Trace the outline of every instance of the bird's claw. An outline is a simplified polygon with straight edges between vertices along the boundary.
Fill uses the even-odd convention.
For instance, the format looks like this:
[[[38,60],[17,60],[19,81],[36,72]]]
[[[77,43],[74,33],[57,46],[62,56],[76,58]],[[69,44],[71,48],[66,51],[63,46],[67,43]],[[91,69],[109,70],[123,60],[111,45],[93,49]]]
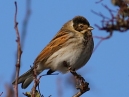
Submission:
[[[69,66],[65,60],[64,62],[64,66],[68,68],[68,70],[72,73],[76,80],[77,85],[76,83],[76,89],[80,90],[81,94],[81,95],[86,92],[90,90],[89,86],[88,88],[89,84],[89,83],[86,82],[84,78],[80,75],[76,73],[75,69],[72,69],[70,65]]]

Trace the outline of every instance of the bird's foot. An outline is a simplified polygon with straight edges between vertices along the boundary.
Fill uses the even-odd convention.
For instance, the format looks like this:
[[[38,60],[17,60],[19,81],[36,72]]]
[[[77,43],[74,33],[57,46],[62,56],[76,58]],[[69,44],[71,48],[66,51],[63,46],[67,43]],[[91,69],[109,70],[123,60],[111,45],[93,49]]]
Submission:
[[[77,85],[76,83],[76,89],[80,90],[80,92],[79,92],[72,97],[78,97],[82,95],[84,93],[90,90],[89,86],[88,88],[89,84],[89,83],[85,81],[85,79],[80,75],[76,73],[75,69],[73,69],[69,66],[71,65],[68,65],[66,61],[64,61],[64,66],[68,68],[68,69],[72,74],[75,78],[76,80]]]

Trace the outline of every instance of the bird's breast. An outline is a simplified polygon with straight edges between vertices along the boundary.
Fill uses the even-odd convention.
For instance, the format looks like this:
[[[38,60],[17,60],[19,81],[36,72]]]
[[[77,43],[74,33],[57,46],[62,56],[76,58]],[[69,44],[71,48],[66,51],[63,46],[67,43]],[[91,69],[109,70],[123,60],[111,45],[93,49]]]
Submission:
[[[88,43],[87,41],[88,45],[85,44],[84,46],[84,39],[83,37],[79,38],[74,38],[70,40],[57,51],[52,54],[48,59],[46,62],[46,64],[50,64],[49,65],[52,70],[57,70],[63,72],[61,73],[65,73],[69,70],[64,66],[63,62],[66,61],[68,64],[69,65],[74,69],[78,69],[85,65],[87,61],[88,61],[90,57],[92,52],[91,53],[92,49],[91,51],[92,47],[92,43],[89,43],[93,41],[91,39]]]

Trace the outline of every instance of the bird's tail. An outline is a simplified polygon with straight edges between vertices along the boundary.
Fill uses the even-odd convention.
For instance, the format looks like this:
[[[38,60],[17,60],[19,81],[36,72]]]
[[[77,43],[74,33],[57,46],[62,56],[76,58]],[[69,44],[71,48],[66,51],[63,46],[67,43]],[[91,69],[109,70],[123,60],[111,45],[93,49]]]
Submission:
[[[21,87],[24,89],[28,87],[33,80],[33,68],[29,70],[18,78],[18,84],[22,83]],[[14,85],[16,80],[12,83]],[[38,74],[39,74],[39,73],[38,72]]]

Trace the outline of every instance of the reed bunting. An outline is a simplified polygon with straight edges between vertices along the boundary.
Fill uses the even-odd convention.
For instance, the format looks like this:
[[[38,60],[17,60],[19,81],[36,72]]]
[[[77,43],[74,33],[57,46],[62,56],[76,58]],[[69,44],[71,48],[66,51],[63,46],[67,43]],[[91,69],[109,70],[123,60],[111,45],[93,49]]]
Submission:
[[[93,27],[91,27],[87,19],[82,16],[76,16],[71,20],[65,23],[63,26],[55,36],[49,43],[41,52],[37,57],[34,62],[34,66],[36,66],[36,72],[38,76],[43,70],[48,69],[49,69],[47,73],[48,75],[54,72],[55,71],[59,71],[63,73],[67,73],[69,71],[67,67],[65,67],[63,63],[64,61],[68,63],[69,64],[71,68],[76,70],[80,68],[86,64],[90,58],[93,51],[94,45],[92,34],[91,30],[93,30]],[[33,81],[33,68],[32,68],[18,78],[18,84],[22,82],[22,86],[20,86],[24,89],[27,88],[29,84]],[[15,84],[15,81],[12,83]]]

